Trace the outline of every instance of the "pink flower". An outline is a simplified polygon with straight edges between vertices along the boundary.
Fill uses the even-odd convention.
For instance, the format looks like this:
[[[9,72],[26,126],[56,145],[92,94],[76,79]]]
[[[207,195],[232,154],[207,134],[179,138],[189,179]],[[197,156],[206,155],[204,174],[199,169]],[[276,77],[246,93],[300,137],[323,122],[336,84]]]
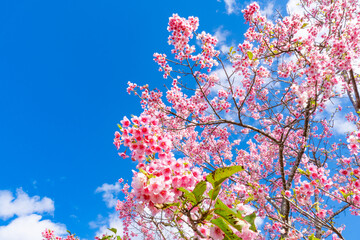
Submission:
[[[115,138],[120,138],[121,135],[120,134],[117,130],[115,133]]]
[[[318,217],[322,219],[324,219],[326,216],[326,210],[322,209],[321,209],[316,213],[317,217]]]
[[[163,140],[159,142],[159,146],[164,150],[167,150],[169,147],[171,143],[170,142],[168,139],[163,139]]]
[[[249,224],[247,223],[243,226],[242,231],[239,235],[243,240],[252,240],[256,239],[256,238],[258,234],[255,232],[249,229]]]
[[[208,236],[209,234],[209,229],[204,227],[200,227],[199,230],[203,236]]]
[[[140,122],[143,124],[148,124],[149,122],[149,117],[145,116],[141,116],[140,118]]]
[[[168,176],[172,174],[172,172],[171,168],[167,167],[169,168],[165,168],[163,171],[163,174],[166,176]]]
[[[122,125],[123,128],[126,128],[130,126],[130,122],[128,118],[125,116],[122,121],[120,121]]]
[[[210,228],[210,236],[215,240],[222,240],[224,238],[224,234],[221,230],[221,229],[216,226],[214,226]]]
[[[133,180],[131,184],[131,186],[135,189],[142,189],[144,187],[147,180],[147,177],[142,173],[136,173],[136,175],[134,175]]]
[[[125,152],[122,152],[117,154],[124,159],[129,157],[128,154],[127,156]]]
[[[158,194],[163,190],[164,184],[164,178],[162,177],[158,177],[154,178],[150,178],[149,183],[149,190],[154,194]]]
[[[137,117],[133,117],[132,119],[131,117],[131,121],[135,124],[139,126],[140,124],[139,118]]]
[[[345,169],[342,169],[338,172],[341,172],[339,173],[345,176],[349,176],[349,171]]]
[[[173,164],[173,169],[176,171],[180,171],[182,166],[182,164],[178,162],[175,162],[174,166]]]
[[[47,240],[49,240],[53,238],[54,236],[54,231],[53,231],[49,229],[45,229],[45,230],[46,231],[42,232],[42,236]]]
[[[147,127],[143,127],[141,128],[141,132],[144,136],[145,135],[149,134],[149,129]]]

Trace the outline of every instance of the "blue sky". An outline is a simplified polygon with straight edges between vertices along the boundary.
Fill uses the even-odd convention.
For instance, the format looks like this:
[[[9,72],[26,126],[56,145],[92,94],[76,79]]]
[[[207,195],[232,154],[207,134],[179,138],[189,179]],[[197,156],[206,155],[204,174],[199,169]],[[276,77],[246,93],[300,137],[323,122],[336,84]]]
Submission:
[[[40,0],[2,0],[0,4],[0,120],[0,205],[8,202],[9,208],[0,207],[0,240],[30,239],[29,230],[36,231],[45,226],[51,226],[60,232],[67,228],[84,239],[92,239],[102,226],[114,221],[112,193],[116,193],[119,188],[115,184],[119,178],[130,179],[133,165],[129,160],[120,159],[112,142],[117,123],[126,115],[139,114],[141,109],[138,100],[125,92],[127,82],[148,83],[153,87],[161,87],[164,83],[152,56],[154,52],[168,52],[166,27],[169,18],[174,12],[184,17],[197,16],[200,20],[200,29],[224,38],[223,45],[241,42],[245,31],[244,20],[239,10],[245,7],[248,2],[207,0],[197,1],[170,1],[70,0],[54,1]],[[266,7],[269,13],[276,8],[285,11],[285,2],[268,2],[260,6]],[[27,231],[26,239],[19,235]],[[34,239],[40,239],[40,235],[34,235]]]

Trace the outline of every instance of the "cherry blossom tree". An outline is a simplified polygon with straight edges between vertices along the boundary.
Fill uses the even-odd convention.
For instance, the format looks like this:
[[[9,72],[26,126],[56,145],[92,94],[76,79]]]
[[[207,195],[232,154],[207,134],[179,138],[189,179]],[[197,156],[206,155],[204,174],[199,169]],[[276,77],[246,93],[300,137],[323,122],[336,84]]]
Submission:
[[[360,205],[360,163],[358,154],[360,150],[360,97],[358,87],[360,79],[360,8],[358,0],[301,0],[297,12],[285,17],[280,15],[274,22],[261,15],[258,3],[251,3],[243,12],[248,28],[245,34],[245,40],[225,53],[217,51],[217,39],[208,33],[199,31],[199,20],[195,17],[184,18],[174,14],[169,20],[168,30],[170,34],[168,42],[173,48],[170,54],[154,53],[154,59],[159,65],[167,86],[163,91],[129,82],[128,92],[139,97],[143,112],[138,116],[124,117],[115,136],[114,142],[121,157],[135,161],[137,165],[131,184],[123,183],[124,200],[118,202],[117,209],[123,221],[123,239],[130,239],[139,235],[146,239],[344,239],[342,233],[345,227],[335,219],[345,211],[358,216]],[[345,116],[350,130],[342,129],[346,136],[338,135],[337,123],[340,116]],[[264,219],[261,226],[255,223],[255,219]]]
[[[140,97],[143,113],[130,119],[124,117],[115,136],[114,144],[122,151],[118,155],[138,162],[131,185],[124,184],[125,201],[118,201],[117,209],[124,220],[124,238],[134,237],[133,223],[148,239],[173,237],[183,239],[311,239],[322,238],[343,239],[342,233],[344,226],[334,220],[338,215],[346,211],[358,216],[360,205],[360,163],[358,158],[360,137],[358,120],[360,107],[359,89],[360,23],[359,2],[355,0],[304,0],[299,3],[300,11],[285,17],[280,16],[274,22],[261,15],[259,5],[253,2],[243,11],[244,17],[249,26],[245,34],[245,40],[225,53],[216,50],[217,39],[208,33],[198,31],[199,21],[196,17],[183,18],[175,14],[170,18],[168,30],[171,34],[168,43],[172,46],[171,57],[164,54],[155,53],[154,58],[169,83],[164,92],[129,82],[128,92]],[[336,118],[345,114],[348,124],[354,126],[353,131],[347,133],[347,141],[341,141],[341,136],[334,134]],[[259,230],[254,223],[255,215],[265,221]],[[341,105],[333,107],[337,101]]]

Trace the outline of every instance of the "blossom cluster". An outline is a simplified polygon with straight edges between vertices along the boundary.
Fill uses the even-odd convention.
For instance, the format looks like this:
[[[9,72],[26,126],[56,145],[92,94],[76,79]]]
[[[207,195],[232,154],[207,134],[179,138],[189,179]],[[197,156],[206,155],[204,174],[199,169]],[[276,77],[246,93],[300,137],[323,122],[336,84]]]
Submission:
[[[68,236],[64,238],[57,236],[55,236],[54,231],[49,229],[45,229],[43,233],[42,231],[42,235],[44,239],[45,240],[78,240],[78,238],[73,235],[68,235]]]
[[[204,172],[228,166],[241,165],[245,170],[223,185],[219,197],[229,208],[250,203],[256,207],[256,215],[272,219],[264,226],[265,234],[255,234],[244,227],[241,233],[229,228],[244,239],[254,239],[264,237],[291,239],[310,238],[312,234],[323,237],[341,238],[343,227],[334,225],[332,221],[336,215],[349,209],[352,214],[359,215],[360,189],[358,153],[360,148],[360,134],[358,130],[347,135],[348,144],[344,144],[335,137],[333,124],[339,111],[334,111],[329,117],[329,106],[347,93],[357,115],[360,111],[358,94],[359,70],[354,67],[360,53],[360,20],[355,0],[339,1],[321,1],[307,0],[302,2],[303,12],[295,13],[272,22],[263,16],[257,3],[250,4],[243,12],[245,20],[249,25],[244,42],[237,45],[237,49],[229,53],[221,66],[212,71],[222,59],[220,53],[216,49],[217,39],[206,32],[196,33],[199,23],[196,17],[182,18],[175,14],[169,19],[169,44],[173,46],[174,61],[164,54],[154,54],[155,60],[172,82],[164,94],[158,90],[151,91],[146,87],[137,88],[136,84],[130,84],[128,89],[139,96],[144,111],[142,116],[122,120],[121,131],[116,133],[114,142],[117,147],[124,146],[130,150],[132,159],[139,162],[131,184],[132,190],[127,189],[126,200],[118,204],[119,213],[128,220],[134,213],[155,216],[160,212],[177,223],[181,220],[191,226],[194,235],[207,238],[222,239],[229,233],[204,220],[197,227],[189,220],[202,215],[204,208],[183,204],[191,212],[185,216],[173,215],[184,196],[179,187],[191,191],[203,178]],[[199,54],[190,43],[195,35],[201,47]],[[345,117],[352,122],[357,122],[356,114],[350,113]],[[142,222],[140,226],[147,229],[154,225],[147,225]],[[211,208],[211,200],[202,202]],[[180,76],[169,76],[174,71]],[[181,214],[185,214],[186,208],[182,208]]]
[[[178,197],[183,193],[177,189],[181,187],[192,191],[194,187],[199,181],[203,180],[203,175],[200,169],[193,167],[191,163],[180,159],[175,159],[171,154],[167,154],[149,164],[139,164],[138,167],[141,171],[134,174],[132,185],[134,193],[138,200],[149,206],[154,206],[154,204],[172,203],[176,202]]]
[[[164,71],[164,75],[162,76],[166,79],[169,76],[172,69],[167,62],[166,58],[166,54],[162,54],[154,53],[154,61],[160,65],[159,71]]]
[[[158,121],[149,117],[150,116],[143,115],[139,117],[135,117],[131,118],[131,122],[126,116],[121,122],[121,131],[115,133],[114,145],[119,149],[121,144],[128,148],[131,152],[131,158],[135,161],[144,161],[148,157],[153,158],[155,154],[162,154],[169,153],[171,147],[171,139],[161,133],[161,130],[158,126]],[[124,156],[125,152],[121,152],[119,156]]]
[[[199,19],[196,17],[190,17],[187,19],[179,17],[177,14],[173,14],[169,21],[168,31],[173,33],[169,37],[168,44],[174,46],[172,53],[176,53],[175,54],[176,59],[181,60],[187,59],[189,55],[195,51],[195,47],[188,44],[191,38],[193,38],[193,32],[196,31],[199,25]]]
[[[254,15],[256,15],[260,9],[259,5],[255,2],[251,4],[247,6],[248,7],[241,12],[244,14],[244,17],[247,22],[251,22],[252,18],[253,20]]]
[[[352,132],[348,137],[347,142],[348,140],[348,147],[350,150],[352,154],[358,154],[360,149],[360,130],[359,130]]]
[[[218,56],[219,56],[220,52],[214,49],[218,41],[215,37],[203,31],[203,32],[196,37],[201,41],[201,44],[202,52],[196,56],[192,56],[192,60],[195,61],[199,62],[200,66],[201,69],[206,68],[208,68],[208,72],[210,72],[212,67],[215,65],[216,66],[218,65],[218,61],[214,58]]]

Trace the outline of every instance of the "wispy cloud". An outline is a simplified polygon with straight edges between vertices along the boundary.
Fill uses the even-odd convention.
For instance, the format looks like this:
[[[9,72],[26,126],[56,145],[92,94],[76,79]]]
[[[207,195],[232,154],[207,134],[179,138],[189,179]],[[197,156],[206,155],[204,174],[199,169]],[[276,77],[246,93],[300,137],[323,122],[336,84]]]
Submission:
[[[273,15],[274,13],[274,2],[271,1],[267,2],[267,3],[265,7],[260,9],[261,14],[266,16],[269,17]]]
[[[106,203],[107,207],[112,208],[110,207],[115,207],[117,202],[117,195],[120,191],[120,185],[119,183],[111,184],[104,183],[102,186],[97,188],[95,192],[97,193],[101,193],[102,192],[103,201]]]
[[[123,232],[123,227],[122,220],[119,218],[117,213],[114,208],[117,202],[117,196],[121,190],[120,184],[118,182],[114,184],[105,183],[96,189],[94,193],[102,193],[103,200],[108,208],[112,208],[114,210],[106,217],[100,214],[98,215],[96,220],[89,222],[90,228],[94,229],[98,229],[96,232],[96,236],[101,236],[104,234],[114,234],[107,228],[113,228],[117,229],[117,232],[121,237]]]
[[[230,34],[230,31],[224,30],[224,28],[225,27],[221,26],[217,28],[214,34],[218,41],[218,46],[223,53],[227,53],[228,52],[230,47],[228,46],[226,42],[227,38]]]
[[[226,30],[225,31],[223,26],[221,26],[217,28],[214,35],[217,39],[219,44],[224,43],[226,42],[227,36],[231,35],[230,34],[230,32]]]
[[[227,13],[228,14],[236,13],[238,9],[236,5],[236,0],[224,0]]]
[[[49,220],[41,220],[43,216],[35,214],[31,214],[31,215],[19,217],[15,219],[5,226],[0,226],[0,239],[3,240],[38,240],[43,238],[41,234],[46,228],[51,229],[58,235],[66,235],[66,229],[65,225],[61,224],[55,223]]]
[[[347,121],[345,117],[345,115],[337,115],[334,119],[334,129],[336,133],[344,135],[348,133],[352,132],[356,130],[356,126],[352,123]]]
[[[325,119],[323,118],[331,119],[332,114],[336,112],[335,114],[332,119],[334,133],[338,134],[339,135],[345,135],[348,133],[356,130],[356,128],[355,124],[346,120],[345,116],[349,111],[345,106],[351,106],[349,99],[345,98],[335,98],[330,101],[325,102],[325,111],[324,111],[320,113],[315,116],[315,120]],[[343,110],[341,111],[335,112],[337,111],[338,106],[343,106]]]
[[[287,8],[287,12],[288,14],[292,14],[296,13],[300,14],[304,13],[304,9],[301,7],[300,2],[299,0],[289,0],[286,6]]]
[[[16,190],[16,199],[11,191],[4,190],[0,191],[0,218],[4,220],[11,218],[16,215],[17,216],[23,216],[28,215],[34,213],[54,213],[54,202],[50,199],[46,197],[40,198],[39,196],[35,196],[31,197],[20,188]]]
[[[344,135],[355,130],[356,130],[356,126],[353,123],[346,120],[345,116],[348,111],[345,107],[341,112],[337,112],[333,119],[333,129],[335,133],[342,135]],[[325,116],[329,118],[335,112],[339,105],[340,106],[351,106],[351,105],[350,101],[346,98],[341,98],[336,99],[332,99],[331,101],[327,101],[325,105],[325,111],[316,118],[322,119]]]
[[[89,226],[93,229],[97,229],[96,236],[101,236],[105,234],[112,235],[114,234],[108,228],[113,228],[117,229],[117,235],[123,236],[123,220],[119,218],[119,214],[115,211],[114,206],[116,206],[117,199],[117,195],[120,191],[120,183],[110,184],[105,183],[96,189],[95,193],[103,193],[103,200],[106,204],[108,208],[113,209],[113,211],[106,216],[99,214],[96,220],[89,222]],[[134,240],[140,240],[144,239],[143,233],[135,227],[131,227],[136,225],[133,219],[132,221],[130,228],[133,233],[137,234],[137,236],[131,238]],[[151,213],[149,209],[145,207],[144,211],[150,215]],[[156,236],[154,236],[154,239],[163,239]],[[158,217],[160,218],[160,216],[155,216],[155,218]]]
[[[42,219],[41,213],[53,213],[55,209],[54,206],[54,201],[46,197],[41,198],[38,196],[33,196],[31,197],[20,188],[18,188],[14,197],[13,192],[6,190],[0,190],[0,219],[5,221],[15,216],[17,217],[6,225],[0,223],[0,240],[38,240],[43,238],[41,234],[46,228],[54,230],[57,235],[61,236],[66,235],[66,229],[65,224],[55,223],[50,220]]]
[[[95,228],[99,229],[96,232],[96,236],[101,236],[104,234],[114,234],[107,228],[113,228],[117,229],[117,232],[121,237],[123,233],[123,225],[122,220],[121,220],[116,212],[114,212],[105,217],[101,216],[103,215],[98,215],[97,219],[95,221],[91,221],[89,224],[90,228],[97,229]]]
[[[223,89],[227,90],[229,87],[229,85],[227,75],[229,76],[233,76],[231,78],[232,82],[233,80],[232,84],[233,88],[240,87],[242,86],[241,81],[242,77],[238,74],[237,73],[233,74],[234,72],[234,68],[230,65],[229,64],[224,66],[224,69],[220,67],[213,71],[212,70],[212,74],[214,74],[219,78],[219,82],[212,88],[211,89],[212,93],[215,94],[221,89]]]
[[[354,72],[355,73],[360,74],[360,57],[356,58],[353,58],[352,61],[352,68]]]

